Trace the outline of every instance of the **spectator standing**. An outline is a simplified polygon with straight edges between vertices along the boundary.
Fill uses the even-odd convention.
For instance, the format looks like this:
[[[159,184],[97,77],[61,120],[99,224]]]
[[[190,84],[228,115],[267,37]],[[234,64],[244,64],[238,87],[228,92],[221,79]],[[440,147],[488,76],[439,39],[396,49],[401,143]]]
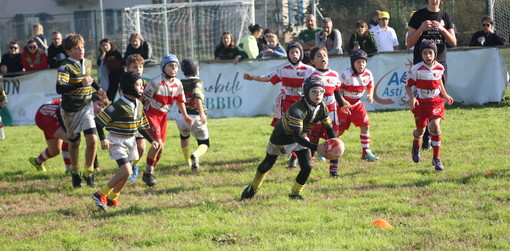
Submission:
[[[257,24],[253,24],[255,25],[250,25],[248,29],[252,33],[249,35],[245,35],[247,36],[243,37],[240,43],[240,46],[242,49],[247,55],[249,59],[254,59],[258,56],[259,52],[259,50],[257,44],[257,39],[261,36],[263,29],[262,25]]]
[[[48,46],[46,38],[44,34],[44,30],[42,24],[38,23],[32,26],[33,41],[34,40],[35,40],[39,48],[43,50],[46,54],[48,47]]]
[[[305,52],[305,53],[310,51],[310,49],[316,47],[316,45],[315,34],[321,31],[322,31],[322,29],[316,27],[316,19],[314,15],[309,13],[306,17],[305,21],[307,28],[307,29],[300,32],[298,36],[298,43],[300,43],[303,48]]]
[[[18,40],[12,40],[9,44],[9,52],[3,55],[1,60],[0,67],[0,71],[2,74],[14,72],[19,72],[23,71],[23,67],[21,58],[22,54],[19,51],[20,46],[17,41]]]
[[[375,38],[378,46],[379,52],[382,52],[398,50],[398,45],[399,45],[396,33],[394,29],[388,26],[389,25],[390,15],[387,11],[382,11],[379,16],[379,25],[376,26],[370,29],[370,32],[374,33]]]
[[[502,34],[494,29],[494,22],[490,16],[483,17],[481,22],[483,29],[474,33],[468,46],[493,46],[502,45],[506,42],[506,38],[504,38]]]
[[[378,51],[378,46],[374,34],[369,31],[366,22],[362,20],[358,20],[355,24],[355,32],[351,36],[349,40],[348,45],[346,50],[350,55],[354,51],[360,50],[364,50],[369,56],[375,55]]]
[[[380,10],[376,10],[371,14],[371,18],[369,22],[368,23],[368,28],[371,29],[376,26],[379,25],[380,19],[379,21],[379,16],[381,12]]]
[[[437,45],[437,54],[436,59],[444,68],[444,72],[442,78],[443,84],[446,86],[448,75],[446,60],[446,44],[456,47],[457,41],[454,30],[454,27],[449,15],[440,9],[441,0],[427,0],[427,8],[421,9],[414,13],[408,25],[408,29],[407,48],[414,46],[413,60],[413,64],[420,63],[422,60],[420,46],[423,40],[428,40]],[[431,149],[430,140],[430,135],[427,128],[423,138],[422,149]]]
[[[99,67],[99,81],[102,89],[106,90],[108,99],[114,101],[116,95],[119,87],[120,78],[124,72],[121,53],[117,49],[116,45],[109,39],[105,38],[100,41],[99,55],[98,57],[97,64]]]
[[[124,54],[123,61],[124,65],[129,55],[135,54],[139,54],[144,58],[144,62],[147,63],[151,62],[155,62],[152,55],[152,48],[149,42],[145,41],[142,35],[138,33],[132,33],[129,39],[129,43]]]
[[[316,33],[315,38],[315,42],[317,47],[327,47],[329,55],[339,54],[343,54],[342,45],[342,39],[340,31],[337,29],[333,29],[332,21],[329,17],[325,17],[323,21],[322,31]]]
[[[48,68],[47,56],[45,52],[41,49],[38,46],[36,41],[34,40],[29,40],[26,47],[24,48],[21,59],[22,59],[22,64],[25,70],[26,71],[30,71],[46,69]]]
[[[236,64],[238,63],[240,59],[242,59],[247,58],[247,57],[246,53],[236,46],[235,41],[232,34],[229,32],[224,32],[221,37],[219,46],[218,44],[214,51],[214,56],[216,61],[225,60],[233,60],[233,63]]]
[[[67,56],[63,47],[62,46],[62,35],[60,32],[56,31],[51,34],[52,36],[52,42],[48,48],[48,62],[49,68],[58,68],[61,64],[67,57]]]

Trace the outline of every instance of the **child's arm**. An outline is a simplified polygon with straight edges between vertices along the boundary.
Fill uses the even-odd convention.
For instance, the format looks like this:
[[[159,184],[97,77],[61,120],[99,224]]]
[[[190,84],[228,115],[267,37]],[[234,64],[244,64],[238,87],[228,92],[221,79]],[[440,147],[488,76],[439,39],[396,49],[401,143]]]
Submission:
[[[441,81],[440,89],[440,93],[442,96],[442,97],[446,99],[448,103],[448,105],[450,105],[454,102],[453,98],[446,93],[446,91],[443,81]]]
[[[367,97],[366,95],[368,103],[372,104],[373,102],[373,97],[374,89],[372,86],[371,88],[367,88]]]
[[[141,135],[151,143],[152,148],[154,149],[158,149],[159,147],[159,142],[153,139],[151,135],[145,130],[140,130],[140,129],[138,130]]]
[[[177,106],[180,112],[187,124],[191,126],[194,122],[193,118],[189,117],[185,108],[185,104],[182,102],[177,102]]]
[[[194,101],[196,105],[199,112],[199,115],[203,125],[207,123],[207,115],[206,117],[205,112],[203,107],[203,103],[202,99],[198,98],[194,98]]]
[[[97,133],[100,140],[101,148],[103,150],[108,150],[111,146],[115,145],[113,143],[108,140],[105,136],[103,129],[104,128],[103,124],[96,119],[96,123]]]
[[[255,80],[261,82],[269,82],[269,78],[265,75],[259,76],[251,75],[247,73],[244,73],[243,78],[246,80]]]
[[[337,103],[340,108],[340,112],[342,112],[346,114],[351,114],[351,110],[352,106],[346,99],[344,99],[343,95],[340,94],[340,91],[336,90],[334,92],[335,99]]]

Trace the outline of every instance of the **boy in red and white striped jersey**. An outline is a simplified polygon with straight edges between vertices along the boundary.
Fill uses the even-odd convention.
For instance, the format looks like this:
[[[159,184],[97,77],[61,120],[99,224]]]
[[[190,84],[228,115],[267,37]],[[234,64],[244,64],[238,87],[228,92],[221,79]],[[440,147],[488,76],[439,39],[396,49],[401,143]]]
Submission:
[[[453,98],[447,94],[442,80],[442,76],[445,70],[444,66],[436,61],[437,53],[437,47],[433,41],[424,40],[420,48],[423,61],[412,66],[408,73],[406,87],[406,92],[408,96],[408,106],[412,111],[415,118],[416,128],[413,132],[414,139],[412,150],[412,158],[415,163],[420,162],[420,141],[422,138],[428,122],[430,131],[433,151],[433,156],[432,163],[438,172],[444,169],[440,159],[441,135],[440,124],[440,120],[444,118],[444,104],[446,99],[449,105],[453,103]],[[415,89],[413,93],[413,86]]]
[[[163,56],[160,66],[162,73],[149,81],[146,85],[143,93],[144,105],[144,110],[150,125],[149,133],[154,140],[158,142],[159,147],[149,149],[146,161],[146,169],[143,174],[142,179],[148,186],[152,187],[156,185],[156,181],[153,174],[155,166],[161,157],[166,137],[166,132],[168,116],[167,113],[175,102],[184,120],[191,126],[194,121],[187,113],[185,107],[185,96],[182,83],[176,77],[179,65],[179,60],[174,54],[167,54]]]
[[[379,159],[370,151],[370,135],[369,128],[370,122],[364,104],[360,101],[366,91],[366,98],[369,103],[373,103],[373,96],[374,88],[373,84],[374,80],[373,76],[370,70],[366,68],[368,57],[366,52],[362,50],[358,50],[353,52],[350,59],[351,67],[342,72],[340,76],[341,83],[340,90],[344,104],[344,107],[348,108],[348,112],[338,112],[339,128],[339,136],[349,129],[351,123],[360,128],[360,140],[362,148],[362,160],[374,161]]]

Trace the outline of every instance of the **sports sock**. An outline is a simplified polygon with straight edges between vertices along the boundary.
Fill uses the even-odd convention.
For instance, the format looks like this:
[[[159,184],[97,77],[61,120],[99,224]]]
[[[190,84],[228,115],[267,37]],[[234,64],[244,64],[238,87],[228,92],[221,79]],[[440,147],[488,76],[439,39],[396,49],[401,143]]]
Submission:
[[[330,160],[330,164],[329,168],[330,174],[335,173],[337,173],[338,165],[338,160]]]
[[[119,194],[120,196],[120,191],[118,192],[113,192],[109,193],[107,197],[111,200],[118,200]]]
[[[92,166],[88,166],[90,167],[86,167],[84,171],[84,175],[86,176],[90,175],[89,174],[94,172],[94,167]]]
[[[155,161],[152,159],[148,157],[146,159],[146,172],[148,173],[152,173],[154,169]]]
[[[99,189],[99,194],[108,196],[113,190],[113,188],[111,188],[107,185],[105,185],[100,191]]]
[[[62,155],[66,168],[66,170],[71,170],[71,163],[69,151],[69,144],[65,142],[63,142],[62,147]]]
[[[441,136],[439,135],[432,135],[431,133],[431,143],[433,150],[433,157],[435,158],[439,158],[440,156],[441,140]]]
[[[200,144],[202,145],[199,145],[197,149],[194,152],[195,155],[197,156],[201,156],[207,152],[208,148],[209,147],[205,144]]]
[[[267,174],[267,172],[265,173],[261,173],[258,171],[257,171],[254,178],[252,185],[254,192],[257,192],[259,189]]]
[[[46,149],[42,151],[40,155],[36,158],[36,162],[39,166],[40,165],[46,161],[46,160],[51,158],[54,157],[50,152],[48,148],[46,148]]]
[[[185,161],[189,167],[190,165],[191,167],[191,161],[192,163],[190,156],[190,151],[191,151],[189,146],[188,146],[181,148],[181,150],[183,154]]]
[[[362,148],[362,154],[366,154],[366,150],[369,149],[370,149],[370,135],[368,134],[360,134],[360,141]]]
[[[413,130],[413,147],[418,148],[419,148],[421,144],[420,145],[420,141],[422,137],[416,135],[416,130]]]
[[[133,161],[133,166],[137,166],[141,160],[141,158]]]
[[[300,194],[304,187],[304,185],[299,184],[296,180],[292,188],[291,189],[291,195],[298,195]]]

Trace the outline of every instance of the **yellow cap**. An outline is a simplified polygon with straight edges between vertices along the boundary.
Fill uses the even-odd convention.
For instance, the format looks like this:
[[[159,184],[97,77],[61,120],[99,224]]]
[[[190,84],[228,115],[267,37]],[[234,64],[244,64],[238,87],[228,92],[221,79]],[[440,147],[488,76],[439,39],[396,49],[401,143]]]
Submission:
[[[379,15],[379,19],[387,18],[388,19],[390,18],[390,14],[388,12],[384,11],[382,11]]]

